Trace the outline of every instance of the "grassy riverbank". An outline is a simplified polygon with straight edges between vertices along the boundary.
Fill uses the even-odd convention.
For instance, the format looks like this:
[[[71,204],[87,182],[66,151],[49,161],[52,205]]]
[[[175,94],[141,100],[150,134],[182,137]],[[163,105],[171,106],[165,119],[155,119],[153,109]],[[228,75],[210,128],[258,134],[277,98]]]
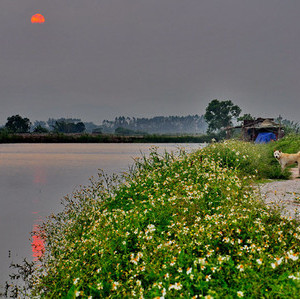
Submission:
[[[283,149],[294,143],[300,145],[300,138],[296,137],[289,142],[283,141],[267,145],[257,145],[235,141],[212,145],[189,155],[182,152],[177,156],[169,154],[160,157],[154,149],[149,158],[139,159],[123,181],[101,175],[91,182],[91,186],[81,189],[72,196],[65,199],[64,212],[53,216],[41,227],[37,237],[45,239],[46,251],[36,266],[32,279],[33,284],[32,295],[53,298],[65,296],[69,298],[133,298],[193,298],[236,298],[240,297],[265,298],[298,298],[300,285],[300,230],[296,222],[281,217],[278,212],[269,210],[258,201],[249,186],[256,178],[286,178],[289,172],[281,173],[278,163],[272,156],[274,146]]]

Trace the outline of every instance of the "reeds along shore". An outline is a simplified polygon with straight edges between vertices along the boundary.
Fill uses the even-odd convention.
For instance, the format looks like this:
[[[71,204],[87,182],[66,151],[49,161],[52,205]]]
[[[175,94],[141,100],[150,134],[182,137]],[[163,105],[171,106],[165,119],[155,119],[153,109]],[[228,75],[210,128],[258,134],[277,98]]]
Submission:
[[[188,142],[193,143],[201,143],[210,142],[213,137],[215,136],[201,135],[139,135],[125,136],[113,134],[95,134],[91,133],[89,134],[73,133],[67,134],[57,133],[59,134],[53,133],[40,134],[30,133],[25,133],[23,134],[0,134],[0,143],[184,143]]]
[[[213,144],[192,154],[180,151],[178,155],[167,153],[161,156],[154,149],[148,157],[139,158],[129,173],[120,179],[99,174],[99,178],[92,180],[90,187],[84,187],[65,199],[63,212],[50,217],[35,234],[45,242],[45,251],[35,266],[31,279],[31,295],[47,298],[67,297],[72,298],[181,298],[298,298],[300,285],[300,231],[298,223],[280,216],[279,212],[265,207],[251,189],[251,185],[255,180],[272,177],[288,177],[288,171],[282,174],[279,164],[272,156],[273,148],[278,147],[282,149],[291,143],[283,141],[266,145],[258,145],[234,141]],[[300,145],[299,135],[292,143]]]

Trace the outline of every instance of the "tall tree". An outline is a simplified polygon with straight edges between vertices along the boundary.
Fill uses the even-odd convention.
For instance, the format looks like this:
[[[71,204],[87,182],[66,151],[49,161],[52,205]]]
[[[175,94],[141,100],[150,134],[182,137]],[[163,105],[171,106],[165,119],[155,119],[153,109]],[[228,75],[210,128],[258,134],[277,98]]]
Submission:
[[[23,118],[19,115],[14,115],[12,116],[7,118],[7,123],[5,124],[5,128],[14,133],[25,133],[29,132],[31,125],[31,123],[29,119],[27,118]]]
[[[233,104],[231,100],[223,101],[218,101],[217,99],[213,99],[209,104],[206,109],[206,113],[205,113],[204,117],[208,124],[208,130],[209,134],[211,132],[218,131],[232,125],[232,120],[240,115],[241,111],[240,107],[236,105]]]

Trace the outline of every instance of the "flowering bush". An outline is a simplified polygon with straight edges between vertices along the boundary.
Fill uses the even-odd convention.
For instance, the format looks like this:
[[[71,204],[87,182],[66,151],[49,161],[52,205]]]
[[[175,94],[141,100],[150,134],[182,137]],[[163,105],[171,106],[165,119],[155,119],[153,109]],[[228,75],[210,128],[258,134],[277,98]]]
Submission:
[[[167,153],[161,157],[154,149],[149,158],[137,160],[133,171],[120,180],[113,178],[109,179],[102,175],[88,187],[82,189],[66,200],[64,212],[52,216],[41,228],[37,235],[45,240],[45,252],[39,259],[35,269],[35,283],[32,290],[32,295],[55,298],[65,296],[69,298],[100,298],[104,297],[117,298],[201,298],[237,298],[242,297],[267,298],[297,298],[300,285],[300,230],[295,222],[284,218],[262,206],[248,187],[256,171],[251,171],[253,156],[240,150],[232,150],[225,144],[219,156],[216,148],[220,145],[214,145],[210,147],[188,155],[182,151],[176,156]],[[241,172],[246,168],[250,175]]]
[[[287,179],[290,175],[289,170],[281,171],[279,164],[273,156],[273,151],[276,146],[282,142],[265,144],[255,144],[254,143],[231,140],[220,143],[216,143],[204,149],[205,153],[217,160],[222,167],[233,168],[240,173],[256,175],[257,178],[282,179]]]

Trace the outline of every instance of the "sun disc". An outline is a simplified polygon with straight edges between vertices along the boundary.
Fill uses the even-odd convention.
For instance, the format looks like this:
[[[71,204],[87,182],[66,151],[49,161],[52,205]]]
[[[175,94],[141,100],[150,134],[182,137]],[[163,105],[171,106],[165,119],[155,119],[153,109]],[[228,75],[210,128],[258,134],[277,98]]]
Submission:
[[[35,14],[31,17],[31,23],[43,23],[45,22],[45,18],[44,17],[42,14],[37,14],[39,13]]]

